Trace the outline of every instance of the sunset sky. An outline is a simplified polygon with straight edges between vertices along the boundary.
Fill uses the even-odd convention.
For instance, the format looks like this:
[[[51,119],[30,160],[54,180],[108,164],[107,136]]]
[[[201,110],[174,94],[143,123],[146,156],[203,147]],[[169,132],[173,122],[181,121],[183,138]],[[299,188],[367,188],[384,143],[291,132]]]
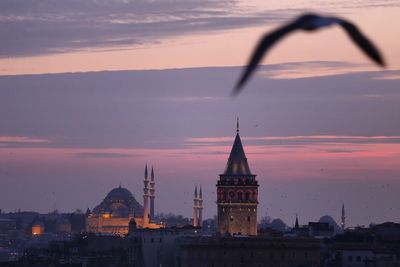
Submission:
[[[0,2],[0,207],[5,212],[21,209],[48,212],[56,209],[65,212],[95,207],[112,188],[121,184],[132,192],[138,201],[142,202],[144,164],[154,165],[156,180],[156,212],[171,212],[192,216],[192,195],[195,184],[203,186],[205,218],[216,215],[216,182],[223,171],[234,139],[236,116],[240,117],[240,132],[250,168],[260,182],[258,218],[266,215],[282,219],[291,227],[298,212],[300,223],[317,220],[326,213],[339,221],[342,202],[346,208],[348,226],[367,225],[371,222],[400,221],[400,43],[400,2],[393,0],[338,1],[318,0],[280,1],[180,0],[113,0],[63,1],[5,0]],[[334,27],[311,33],[298,32],[282,41],[264,60],[263,65],[238,97],[232,99],[230,92],[257,41],[263,33],[307,11],[338,15],[353,21],[381,50],[388,64],[387,69],[380,69],[366,58],[351,42],[341,28]]]

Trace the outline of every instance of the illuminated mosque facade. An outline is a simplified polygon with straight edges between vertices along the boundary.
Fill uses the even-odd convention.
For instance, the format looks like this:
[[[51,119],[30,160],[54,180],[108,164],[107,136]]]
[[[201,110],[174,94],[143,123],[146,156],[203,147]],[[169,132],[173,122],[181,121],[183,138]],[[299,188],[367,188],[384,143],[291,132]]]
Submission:
[[[153,229],[162,228],[163,225],[155,223],[154,216],[155,187],[154,172],[153,167],[151,170],[150,180],[149,181],[147,165],[145,166],[144,183],[143,206],[137,201],[129,190],[120,186],[111,190],[102,202],[91,211],[87,211],[86,226],[86,230],[90,232],[108,234],[116,234],[123,235],[128,233],[130,223],[135,223],[137,228],[146,228]]]

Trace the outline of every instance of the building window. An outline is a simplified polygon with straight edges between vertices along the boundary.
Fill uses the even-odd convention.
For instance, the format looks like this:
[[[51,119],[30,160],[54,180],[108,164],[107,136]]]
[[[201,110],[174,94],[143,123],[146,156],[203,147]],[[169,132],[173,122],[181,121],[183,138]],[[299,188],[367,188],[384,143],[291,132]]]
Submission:
[[[350,254],[348,257],[348,261],[351,262],[352,262],[353,258]]]
[[[230,221],[233,221],[233,216],[230,216]]]
[[[247,221],[250,222],[250,216],[247,216]]]
[[[223,194],[223,200],[226,201],[227,199],[227,194],[225,191]]]
[[[243,198],[242,194],[243,196],[242,192],[238,192],[238,200],[241,200],[239,201],[243,200]]]
[[[159,241],[159,243],[162,243],[162,238],[160,238]]]
[[[356,259],[357,262],[360,262],[361,261],[361,257],[359,256],[357,256]]]
[[[154,243],[154,238],[151,238],[151,243]]]
[[[250,195],[249,191],[248,193],[247,191],[245,194],[245,200],[248,201],[249,201]]]

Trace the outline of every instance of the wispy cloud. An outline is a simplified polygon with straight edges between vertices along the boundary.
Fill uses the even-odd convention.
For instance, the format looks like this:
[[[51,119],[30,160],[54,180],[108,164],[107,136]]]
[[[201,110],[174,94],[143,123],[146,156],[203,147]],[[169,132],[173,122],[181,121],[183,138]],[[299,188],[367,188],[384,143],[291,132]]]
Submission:
[[[0,57],[41,55],[86,50],[98,50],[121,49],[128,47],[154,44],[166,37],[176,36],[187,33],[202,32],[231,29],[273,21],[281,20],[288,11],[274,12],[259,12],[249,11],[238,7],[236,1],[230,0],[217,1],[213,0],[172,0],[138,1],[130,0],[122,1],[112,0],[62,1],[48,0],[36,1],[32,0],[16,1],[0,1]]]
[[[0,136],[0,146],[5,146],[22,145],[26,146],[32,144],[49,144],[52,142],[48,139],[45,139],[32,137],[24,136]]]
[[[380,74],[375,76],[374,79],[379,80],[400,80],[400,74],[398,73],[384,72]]]
[[[358,72],[365,71],[370,69],[370,65],[338,61],[307,61],[305,62],[295,62],[287,63],[276,65],[270,67],[267,65],[263,66],[259,74],[262,77],[273,79],[281,80],[317,77],[345,74],[354,72]]]
[[[259,141],[263,141],[271,145],[301,145],[313,143],[316,144],[329,144],[333,143],[346,144],[382,144],[391,143],[396,144],[400,143],[400,136],[336,136],[324,135],[320,136],[316,135],[310,136],[272,136],[250,137],[242,137],[242,140],[252,142]],[[203,144],[208,145],[232,142],[232,137],[207,137],[203,138],[187,138],[187,145],[198,144]]]
[[[213,101],[217,100],[217,98],[209,96],[199,96],[201,97],[193,96],[189,96],[185,97],[169,97],[161,98],[160,101],[175,102],[198,102],[209,101]]]
[[[123,158],[138,157],[139,155],[124,153],[119,153],[101,152],[82,152],[73,154],[75,157],[82,158]]]

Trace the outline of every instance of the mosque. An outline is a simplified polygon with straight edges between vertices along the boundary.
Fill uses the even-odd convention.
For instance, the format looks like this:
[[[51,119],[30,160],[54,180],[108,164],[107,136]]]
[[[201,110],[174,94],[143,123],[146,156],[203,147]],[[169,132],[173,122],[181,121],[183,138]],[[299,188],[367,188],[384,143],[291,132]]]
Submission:
[[[154,170],[152,166],[150,180],[148,179],[148,175],[147,165],[145,166],[144,183],[143,206],[137,201],[129,190],[120,186],[111,190],[100,204],[91,211],[88,209],[86,221],[86,230],[90,232],[108,234],[116,234],[123,235],[128,233],[130,223],[135,223],[137,228],[146,228],[153,229],[162,228],[163,225],[155,223],[154,212],[155,190]]]

